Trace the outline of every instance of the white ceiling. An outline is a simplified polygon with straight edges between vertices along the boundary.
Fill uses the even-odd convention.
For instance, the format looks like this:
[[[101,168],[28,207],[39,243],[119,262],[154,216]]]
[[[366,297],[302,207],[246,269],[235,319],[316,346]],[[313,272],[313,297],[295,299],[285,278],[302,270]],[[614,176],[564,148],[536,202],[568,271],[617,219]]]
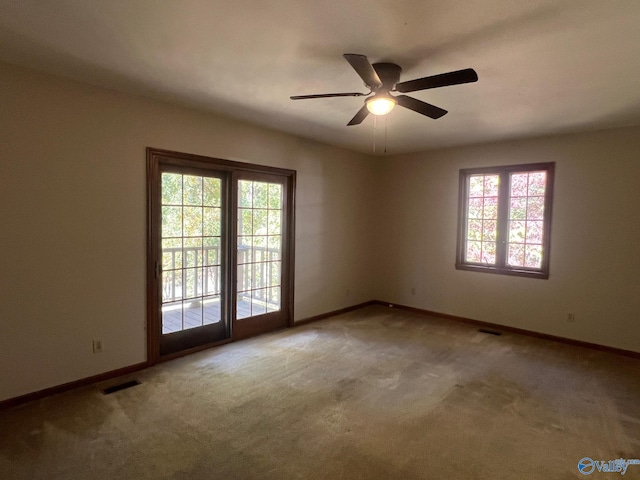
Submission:
[[[367,55],[371,62],[390,61],[403,66],[401,81],[470,67],[478,71],[479,82],[419,92],[410,95],[449,110],[449,114],[436,121],[399,107],[377,121],[378,154],[383,150],[385,127],[389,154],[510,138],[640,124],[640,0],[241,0],[0,0],[0,60],[127,92],[196,107],[331,144],[372,153],[375,124],[371,115],[359,126],[345,126],[362,105],[362,97],[290,101],[289,95],[349,91],[368,91],[341,54],[356,53]]]

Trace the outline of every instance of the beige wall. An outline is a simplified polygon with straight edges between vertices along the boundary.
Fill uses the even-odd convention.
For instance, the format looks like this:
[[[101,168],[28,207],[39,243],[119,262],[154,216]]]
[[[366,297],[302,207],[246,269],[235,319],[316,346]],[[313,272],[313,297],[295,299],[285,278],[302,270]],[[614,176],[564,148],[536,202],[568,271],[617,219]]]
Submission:
[[[88,86],[0,63],[0,246],[2,269],[0,276],[0,400],[145,361],[145,148],[149,146],[298,170],[296,224],[296,289],[295,318],[300,319],[376,299],[632,350],[640,351],[640,272],[639,237],[640,128],[471,147],[380,159],[326,146],[211,115]],[[550,279],[545,281],[454,270],[458,172],[459,168],[540,161],[557,161]],[[90,344],[95,337],[103,340],[105,352],[93,355]],[[565,322],[568,311],[576,314],[576,323]]]
[[[145,174],[145,148],[149,146],[297,170],[295,319],[301,319],[372,299],[369,251],[366,240],[370,227],[366,209],[374,197],[370,187],[375,171],[368,157],[202,113],[44,75],[0,63],[0,250],[2,257],[0,287],[0,400],[145,361]],[[103,339],[104,353],[92,354],[93,338]]]
[[[386,160],[379,180],[386,193],[380,206],[385,230],[377,249],[386,253],[380,257],[376,295],[381,300],[640,352],[640,128],[630,128],[613,131],[552,137],[531,140],[461,148],[391,158]],[[454,270],[455,258],[459,169],[504,164],[543,162],[556,161],[555,196],[553,206],[550,279],[542,280]],[[570,324],[566,319],[569,312],[576,314],[576,321]]]

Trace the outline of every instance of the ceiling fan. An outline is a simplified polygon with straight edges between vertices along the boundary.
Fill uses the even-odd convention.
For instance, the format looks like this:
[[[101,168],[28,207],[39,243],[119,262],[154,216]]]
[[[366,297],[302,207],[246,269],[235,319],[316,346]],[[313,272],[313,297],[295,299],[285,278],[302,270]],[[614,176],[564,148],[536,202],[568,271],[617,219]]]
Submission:
[[[391,95],[391,92],[406,93],[447,86],[474,82],[478,80],[477,72],[470,68],[417,79],[403,82],[399,82],[401,67],[393,63],[370,63],[366,56],[357,54],[344,54],[343,56],[354,69],[364,82],[365,86],[369,88],[369,93],[352,92],[290,96],[292,100],[312,99],[334,97],[366,96],[365,104],[350,121],[347,126],[359,125],[371,112],[375,115],[383,115],[390,112],[396,104],[434,119],[442,117],[447,111],[438,107],[414,98],[404,95]]]

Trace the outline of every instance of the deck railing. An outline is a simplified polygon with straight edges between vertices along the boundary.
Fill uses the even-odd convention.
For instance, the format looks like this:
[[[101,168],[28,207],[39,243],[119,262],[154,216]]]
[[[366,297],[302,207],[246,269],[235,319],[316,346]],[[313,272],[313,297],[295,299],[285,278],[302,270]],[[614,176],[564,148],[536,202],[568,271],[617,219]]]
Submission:
[[[221,267],[215,265],[220,263],[220,247],[215,246],[199,247],[166,248],[162,249],[163,261],[162,300],[164,304],[187,299],[220,294],[221,290]],[[280,260],[280,250],[271,248],[238,246],[237,264],[250,266],[250,275],[245,275],[245,268],[239,268],[237,274],[237,290],[243,297],[268,302],[266,287],[271,286],[270,277],[273,262]]]

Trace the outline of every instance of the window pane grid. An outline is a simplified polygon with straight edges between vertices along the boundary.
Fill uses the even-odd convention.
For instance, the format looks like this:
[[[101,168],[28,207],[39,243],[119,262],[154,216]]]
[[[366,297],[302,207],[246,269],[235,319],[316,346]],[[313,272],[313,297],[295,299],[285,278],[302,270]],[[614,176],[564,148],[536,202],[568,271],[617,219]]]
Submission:
[[[541,269],[543,259],[544,229],[544,204],[546,185],[546,171],[533,171],[531,172],[517,172],[510,175],[509,219],[507,254],[507,265],[513,267]]]
[[[161,203],[162,225],[161,239],[162,277],[162,333],[169,333],[218,322],[221,318],[220,305],[221,283],[220,257],[221,233],[221,182],[219,178],[169,173],[164,172],[161,176]]]
[[[280,310],[281,288],[282,213],[283,205],[282,196],[283,192],[282,185],[255,181],[240,180],[238,184],[238,219],[237,274],[237,292],[236,319],[244,318]]]
[[[475,263],[496,264],[496,252],[499,182],[499,175],[471,175],[469,179],[469,195],[467,207],[468,214],[465,256],[465,261]]]

